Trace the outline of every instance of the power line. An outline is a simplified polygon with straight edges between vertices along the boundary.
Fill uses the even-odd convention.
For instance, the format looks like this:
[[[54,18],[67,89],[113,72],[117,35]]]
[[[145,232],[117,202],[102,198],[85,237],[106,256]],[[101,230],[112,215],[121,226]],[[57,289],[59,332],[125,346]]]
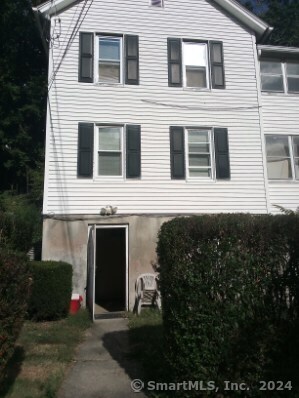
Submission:
[[[219,107],[205,106],[207,107],[201,106],[191,106],[174,104],[148,100],[144,99],[141,99],[141,101],[149,104],[154,105],[173,108],[179,109],[194,110],[214,111],[241,110],[245,110],[258,109],[262,107],[260,106],[247,106],[227,107]]]

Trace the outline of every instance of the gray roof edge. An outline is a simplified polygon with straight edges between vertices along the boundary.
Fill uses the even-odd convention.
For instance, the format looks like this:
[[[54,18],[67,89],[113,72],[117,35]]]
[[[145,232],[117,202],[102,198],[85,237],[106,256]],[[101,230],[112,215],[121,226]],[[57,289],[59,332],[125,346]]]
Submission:
[[[281,53],[298,54],[299,56],[299,47],[291,47],[283,46],[265,45],[258,45],[257,47],[260,52],[263,53]]]

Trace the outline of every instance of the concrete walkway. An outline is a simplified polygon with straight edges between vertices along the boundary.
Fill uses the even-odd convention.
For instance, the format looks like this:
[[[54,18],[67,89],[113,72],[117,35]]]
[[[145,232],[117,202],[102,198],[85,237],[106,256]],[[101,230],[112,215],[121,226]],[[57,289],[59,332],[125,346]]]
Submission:
[[[131,381],[134,379],[142,379],[142,375],[138,367],[129,356],[128,328],[126,319],[118,318],[120,319],[106,319],[96,321],[91,328],[87,331],[85,341],[80,345],[75,358],[75,362],[62,385],[57,398],[141,398],[145,398],[144,393],[136,393],[131,390]]]

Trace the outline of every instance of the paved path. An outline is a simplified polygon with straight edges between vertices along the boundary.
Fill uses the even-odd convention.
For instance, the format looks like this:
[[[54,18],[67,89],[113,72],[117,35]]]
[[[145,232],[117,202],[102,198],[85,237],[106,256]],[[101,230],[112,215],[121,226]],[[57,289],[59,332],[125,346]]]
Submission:
[[[127,320],[120,318],[118,319],[109,319],[99,320],[94,323],[91,329],[88,330],[85,341],[80,345],[75,358],[75,362],[62,385],[57,398],[146,398],[143,393],[134,393],[131,388],[131,381],[136,378],[143,379],[137,366],[132,359],[129,358],[129,350]]]

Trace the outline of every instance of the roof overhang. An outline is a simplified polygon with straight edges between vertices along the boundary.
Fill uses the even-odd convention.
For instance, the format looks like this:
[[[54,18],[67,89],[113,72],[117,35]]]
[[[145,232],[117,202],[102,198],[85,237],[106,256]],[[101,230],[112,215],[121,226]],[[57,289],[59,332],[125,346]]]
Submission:
[[[273,28],[254,14],[241,5],[235,0],[214,0],[217,4],[227,11],[228,13],[232,15],[246,26],[255,32],[258,41],[261,41],[267,37],[272,32]]]
[[[288,59],[299,59],[299,48],[297,47],[274,46],[271,45],[259,45],[257,46],[259,58],[268,58]]]
[[[227,12],[253,31],[256,35],[258,41],[261,41],[269,35],[273,29],[272,27],[265,22],[249,11],[235,0],[212,0],[216,3]],[[63,9],[79,1],[77,0],[49,0],[35,8],[35,9],[45,16],[50,17],[54,14],[59,13]]]

